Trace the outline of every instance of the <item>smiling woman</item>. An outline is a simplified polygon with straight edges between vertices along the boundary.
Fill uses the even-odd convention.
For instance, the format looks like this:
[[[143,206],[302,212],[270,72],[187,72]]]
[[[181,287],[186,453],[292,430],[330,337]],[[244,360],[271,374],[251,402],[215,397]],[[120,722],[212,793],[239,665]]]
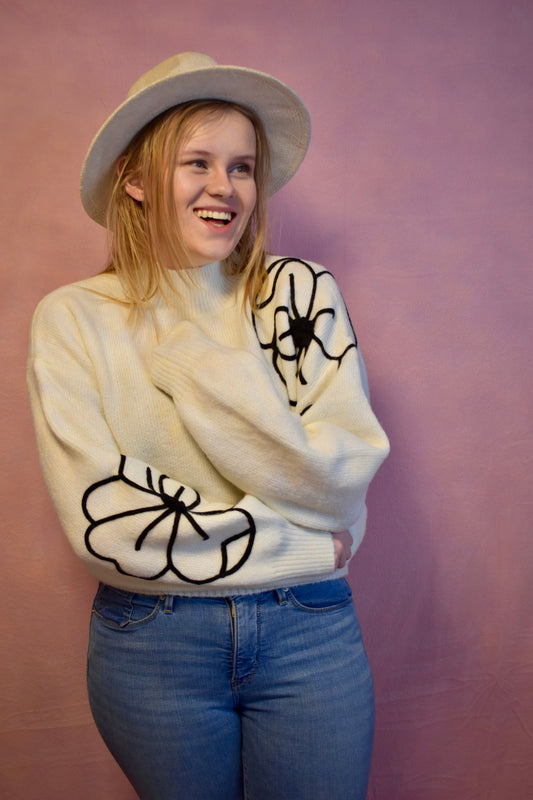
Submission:
[[[166,61],[141,77],[92,142],[82,173],[82,201],[91,217],[111,230],[110,264],[104,273],[57,290],[40,303],[33,320],[28,379],[43,472],[65,532],[84,565],[99,581],[91,621],[87,679],[93,717],[108,747],[143,800],[313,800],[365,800],[374,718],[372,679],[346,577],[348,564],[365,532],[367,487],[388,452],[388,441],[369,404],[365,372],[350,319],[331,273],[318,265],[265,253],[267,199],[290,179],[303,158],[310,138],[307,112],[296,94],[272,77],[246,68],[220,66],[207,56],[187,52]]]

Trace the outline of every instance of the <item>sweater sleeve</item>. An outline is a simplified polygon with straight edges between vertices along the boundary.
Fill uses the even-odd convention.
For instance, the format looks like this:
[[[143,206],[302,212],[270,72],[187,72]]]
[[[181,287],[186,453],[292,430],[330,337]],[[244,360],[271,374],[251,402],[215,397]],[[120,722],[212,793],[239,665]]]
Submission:
[[[60,305],[49,305],[35,313],[28,369],[28,384],[43,474],[66,535],[87,569],[101,581],[132,591],[211,594],[230,594],[236,591],[269,588],[324,577],[334,572],[334,552],[330,533],[293,524],[256,497],[244,492],[237,503],[206,501],[191,487],[136,458],[136,452],[122,453],[105,418],[100,391],[92,363],[73,314]]]
[[[181,322],[154,353],[153,374],[156,384],[173,396],[180,417],[218,471],[244,491],[255,496],[292,523],[316,529],[336,531],[352,526],[364,517],[365,497],[370,482],[389,450],[388,440],[369,405],[364,369],[353,330],[341,296],[330,273],[304,262],[285,260],[272,264],[269,287],[255,326],[262,353],[221,346],[190,322]]]

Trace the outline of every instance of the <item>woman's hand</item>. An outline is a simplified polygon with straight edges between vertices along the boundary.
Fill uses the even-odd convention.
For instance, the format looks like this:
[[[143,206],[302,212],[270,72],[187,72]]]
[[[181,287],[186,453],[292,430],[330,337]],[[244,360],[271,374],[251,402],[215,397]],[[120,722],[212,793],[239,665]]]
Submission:
[[[348,529],[337,533],[332,533],[335,551],[335,569],[339,569],[345,566],[351,555],[351,548],[353,544],[353,539]]]

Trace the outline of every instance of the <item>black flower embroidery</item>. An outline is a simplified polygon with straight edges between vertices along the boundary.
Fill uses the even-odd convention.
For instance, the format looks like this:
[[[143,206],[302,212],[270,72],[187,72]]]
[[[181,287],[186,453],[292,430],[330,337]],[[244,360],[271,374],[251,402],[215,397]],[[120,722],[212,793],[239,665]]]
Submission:
[[[82,506],[84,514],[90,524],[85,533],[85,543],[88,550],[95,557],[112,563],[120,573],[149,580],[157,580],[169,572],[188,583],[205,584],[235,573],[247,560],[252,550],[255,533],[255,523],[250,513],[238,507],[221,510],[198,510],[202,500],[197,492],[181,485],[135,460],[122,457],[118,474],[90,486],[83,495]],[[107,513],[111,507],[115,513]],[[99,509],[106,509],[101,515]]]
[[[254,327],[261,347],[272,352],[273,367],[286,388],[291,406],[297,406],[296,396],[298,384],[304,387],[308,383],[305,361],[311,350],[318,348],[324,359],[336,362],[339,367],[346,353],[357,346],[357,340],[352,327],[341,336],[335,335],[336,352],[329,352],[323,341],[336,316],[336,309],[330,306],[317,307],[317,292],[320,281],[334,281],[333,276],[327,270],[315,271],[307,262],[297,259],[284,258],[273,262],[267,270],[272,279],[270,295],[259,304],[259,310],[280,298],[286,302],[275,307],[273,314],[273,328],[265,334],[258,317],[253,317]],[[293,365],[293,380],[290,387],[286,367],[288,363]]]

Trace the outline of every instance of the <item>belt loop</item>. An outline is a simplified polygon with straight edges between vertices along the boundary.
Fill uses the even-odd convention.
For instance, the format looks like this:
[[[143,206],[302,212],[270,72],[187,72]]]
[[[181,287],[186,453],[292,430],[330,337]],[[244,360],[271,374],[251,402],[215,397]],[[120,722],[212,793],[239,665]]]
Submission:
[[[174,596],[172,595],[165,595],[160,599],[164,599],[164,613],[167,614],[171,614],[173,611]]]
[[[282,588],[280,588],[275,590],[275,594],[277,595],[277,600],[279,604],[279,605],[283,605],[287,604],[288,600],[287,599],[287,590]]]

